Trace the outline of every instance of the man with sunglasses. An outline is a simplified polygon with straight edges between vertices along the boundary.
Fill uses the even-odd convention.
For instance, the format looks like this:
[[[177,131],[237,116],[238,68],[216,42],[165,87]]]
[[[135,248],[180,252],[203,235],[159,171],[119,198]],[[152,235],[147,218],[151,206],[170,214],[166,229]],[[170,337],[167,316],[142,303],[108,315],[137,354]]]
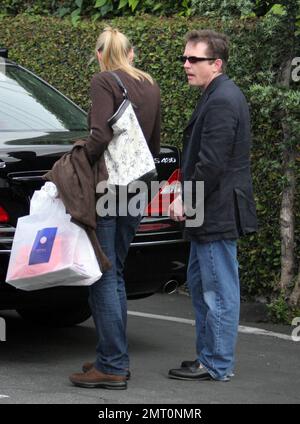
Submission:
[[[181,58],[189,85],[200,88],[202,95],[184,132],[183,145],[183,161],[182,170],[184,199],[178,198],[170,205],[169,212],[172,219],[185,222],[185,236],[191,243],[187,280],[195,311],[196,325],[196,361],[183,361],[180,368],[169,370],[169,378],[185,380],[204,380],[229,381],[233,374],[235,350],[238,331],[240,303],[240,297],[237,252],[237,240],[240,236],[256,231],[257,226],[250,168],[250,120],[248,107],[245,97],[235,83],[224,73],[228,57],[228,40],[225,35],[209,30],[193,31],[187,34],[184,54]],[[191,225],[189,210],[197,210],[204,207],[204,219],[202,225],[195,226]],[[195,187],[199,181],[204,181],[204,199],[198,199]],[[188,205],[188,199],[192,199],[192,205]],[[188,186],[192,187],[188,193]]]

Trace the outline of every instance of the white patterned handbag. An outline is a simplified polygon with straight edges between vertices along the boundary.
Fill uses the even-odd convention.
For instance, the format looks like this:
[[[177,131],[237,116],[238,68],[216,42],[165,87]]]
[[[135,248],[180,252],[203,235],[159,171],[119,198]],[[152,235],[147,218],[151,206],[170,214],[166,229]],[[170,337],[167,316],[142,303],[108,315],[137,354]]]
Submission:
[[[104,153],[105,161],[109,177],[108,180],[108,185],[126,186],[131,183],[137,180],[148,182],[155,178],[157,174],[154,161],[145,138],[134,111],[132,104],[128,98],[127,91],[119,77],[114,72],[110,72],[116,79],[123,92],[124,99],[119,108],[108,121],[113,131],[113,137]]]

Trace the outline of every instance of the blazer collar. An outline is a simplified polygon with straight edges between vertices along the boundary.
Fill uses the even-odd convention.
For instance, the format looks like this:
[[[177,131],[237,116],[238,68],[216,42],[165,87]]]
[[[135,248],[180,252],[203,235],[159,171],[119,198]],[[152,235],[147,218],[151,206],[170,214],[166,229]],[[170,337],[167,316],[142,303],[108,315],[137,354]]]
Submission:
[[[228,80],[229,78],[226,74],[222,74],[212,80],[208,86],[202,94],[194,111],[188,123],[185,128],[186,129],[194,122],[197,117],[198,117],[203,105],[204,105],[210,94],[218,87],[223,83],[221,82]]]
[[[203,94],[209,95],[211,93],[220,85],[222,84],[222,82],[227,80],[230,78],[225,74],[221,74],[212,80],[206,89]]]

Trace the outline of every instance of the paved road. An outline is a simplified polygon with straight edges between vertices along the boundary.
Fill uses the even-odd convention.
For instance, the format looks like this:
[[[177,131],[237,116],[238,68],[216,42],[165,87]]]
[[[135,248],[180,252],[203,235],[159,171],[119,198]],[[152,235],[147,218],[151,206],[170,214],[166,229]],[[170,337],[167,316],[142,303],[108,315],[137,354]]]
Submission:
[[[238,342],[236,375],[230,383],[177,381],[168,379],[167,374],[169,368],[178,366],[182,359],[194,359],[194,336],[193,315],[189,297],[181,294],[169,295],[159,294],[147,299],[129,302],[129,326],[128,330],[131,359],[132,378],[127,391],[112,391],[97,389],[83,389],[72,386],[68,380],[68,375],[79,370],[84,361],[93,359],[95,344],[95,335],[91,319],[76,327],[53,330],[40,328],[26,323],[14,313],[4,311],[0,313],[6,320],[7,327],[6,342],[0,342],[0,403],[17,404],[29,403],[40,404],[120,404],[145,403],[165,404],[270,403],[300,403],[300,343],[280,338],[275,335],[263,335],[240,333]],[[241,326],[265,328],[270,331],[287,335],[291,335],[291,328],[250,322],[241,322]],[[137,316],[137,312],[143,316]]]

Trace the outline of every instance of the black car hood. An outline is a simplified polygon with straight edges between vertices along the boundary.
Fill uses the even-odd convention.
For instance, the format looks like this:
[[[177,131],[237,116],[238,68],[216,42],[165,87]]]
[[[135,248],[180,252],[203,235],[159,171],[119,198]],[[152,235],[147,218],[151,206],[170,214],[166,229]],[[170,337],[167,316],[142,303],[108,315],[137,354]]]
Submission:
[[[31,132],[13,132],[0,132],[0,176],[4,176],[12,172],[21,172],[43,170],[47,171],[52,168],[53,164],[59,157],[70,149],[77,139],[88,137],[87,131],[42,132],[37,131]]]
[[[89,133],[85,130],[81,131],[64,131],[54,132],[32,131],[0,131],[0,149],[6,146],[16,146],[39,145],[68,144],[72,144],[79,138],[86,137]]]

